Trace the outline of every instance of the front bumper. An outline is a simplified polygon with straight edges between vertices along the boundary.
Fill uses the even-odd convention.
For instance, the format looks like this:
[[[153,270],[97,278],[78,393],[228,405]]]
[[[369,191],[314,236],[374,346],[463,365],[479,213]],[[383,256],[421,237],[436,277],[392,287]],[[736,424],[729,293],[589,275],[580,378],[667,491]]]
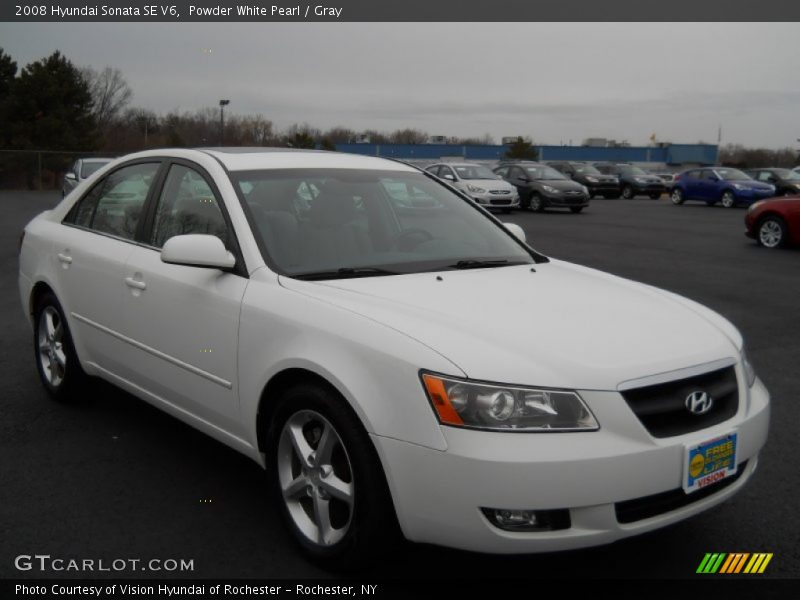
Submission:
[[[520,200],[517,192],[513,192],[509,194],[476,193],[467,192],[472,199],[478,204],[487,208],[520,208]]]
[[[621,191],[619,184],[613,184],[599,183],[595,184],[587,183],[586,186],[589,190],[592,196],[597,195],[605,196],[620,195]]]
[[[587,195],[583,194],[574,195],[558,194],[545,194],[542,196],[546,207],[585,207],[589,205],[590,199]]]
[[[741,189],[743,190],[734,190],[734,194],[737,202],[744,204],[750,204],[762,200],[774,197],[775,193],[776,192],[765,190]]]
[[[723,423],[691,434],[659,439],[650,436],[617,392],[580,392],[602,426],[599,431],[575,433],[499,433],[442,427],[449,448],[439,451],[385,437],[372,436],[387,474],[401,528],[409,540],[481,552],[522,553],[560,550],[599,545],[675,523],[719,504],[742,488],[756,469],[759,451],[766,441],[769,421],[769,394],[759,379],[749,393],[743,392],[737,416]],[[737,464],[748,463],[736,481],[692,503],[629,523],[622,523],[617,517],[615,504],[681,489],[686,446],[733,431],[738,433]],[[494,527],[482,513],[480,507],[529,510],[568,509],[571,526],[557,531],[511,532]]]

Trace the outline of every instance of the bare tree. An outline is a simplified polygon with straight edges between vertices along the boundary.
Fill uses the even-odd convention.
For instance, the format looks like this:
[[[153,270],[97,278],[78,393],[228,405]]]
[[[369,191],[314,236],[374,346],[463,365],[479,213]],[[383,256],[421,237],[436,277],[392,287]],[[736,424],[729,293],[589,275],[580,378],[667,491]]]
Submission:
[[[119,116],[131,100],[133,93],[120,70],[108,66],[99,72],[90,67],[86,67],[81,70],[82,75],[89,87],[92,99],[92,111],[99,129],[105,132],[109,124]]]
[[[428,134],[422,131],[410,128],[395,130],[389,137],[389,138],[392,143],[405,144],[423,144],[428,140]]]

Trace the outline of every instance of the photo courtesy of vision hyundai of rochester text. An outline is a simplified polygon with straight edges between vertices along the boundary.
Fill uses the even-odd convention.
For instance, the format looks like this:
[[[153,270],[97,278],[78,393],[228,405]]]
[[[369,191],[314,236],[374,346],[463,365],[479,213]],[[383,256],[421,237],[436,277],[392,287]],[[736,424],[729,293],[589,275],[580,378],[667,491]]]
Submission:
[[[709,509],[735,495],[755,473],[768,430],[771,398],[749,363],[741,334],[726,318],[684,297],[540,254],[518,226],[502,223],[466,195],[479,193],[468,186],[510,191],[502,196],[517,201],[512,187],[484,171],[454,175],[452,182],[396,161],[331,152],[218,148],[145,151],[115,160],[79,183],[54,209],[43,212],[26,226],[20,248],[19,291],[33,331],[34,358],[43,384],[54,398],[65,401],[80,394],[89,376],[105,379],[243,453],[265,468],[276,498],[265,506],[281,512],[299,544],[313,558],[352,565],[375,555],[399,533],[409,540],[489,553],[540,552],[599,545],[675,523]],[[507,165],[520,171],[521,201],[579,209],[589,203],[589,190],[545,165]],[[509,297],[530,309],[518,314],[508,310]],[[683,176],[677,185],[687,200],[694,196]],[[577,192],[567,201],[545,187]],[[468,180],[466,191],[453,187],[456,177]]]

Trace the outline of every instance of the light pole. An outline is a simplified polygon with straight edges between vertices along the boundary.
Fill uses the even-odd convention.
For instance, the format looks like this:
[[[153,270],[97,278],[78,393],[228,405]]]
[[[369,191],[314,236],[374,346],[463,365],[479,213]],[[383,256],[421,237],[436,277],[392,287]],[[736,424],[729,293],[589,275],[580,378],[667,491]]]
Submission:
[[[219,101],[220,111],[220,146],[224,146],[224,107],[230,103],[230,99],[222,99]]]

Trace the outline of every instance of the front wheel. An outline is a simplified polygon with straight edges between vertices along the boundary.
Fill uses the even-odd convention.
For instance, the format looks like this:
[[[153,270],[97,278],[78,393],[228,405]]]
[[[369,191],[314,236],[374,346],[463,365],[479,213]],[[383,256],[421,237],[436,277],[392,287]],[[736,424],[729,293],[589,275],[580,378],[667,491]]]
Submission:
[[[622,197],[625,199],[631,199],[635,196],[634,191],[632,187],[628,185],[627,185],[622,188]]]
[[[72,399],[86,383],[87,377],[80,364],[72,341],[71,334],[62,309],[54,294],[47,292],[38,300],[34,313],[34,339],[36,366],[42,383],[50,395],[56,400],[65,401]]]
[[[533,193],[530,199],[530,209],[535,212],[542,212],[544,209],[544,202],[542,198],[538,193]]]
[[[283,394],[269,430],[270,468],[274,490],[281,506],[284,519],[300,546],[310,558],[324,561],[333,567],[352,568],[368,563],[394,539],[397,527],[392,502],[381,465],[371,441],[359,420],[341,397],[321,386],[311,385],[297,385]]]
[[[787,230],[785,221],[779,217],[775,216],[768,216],[759,223],[757,240],[762,246],[772,249],[778,248],[784,245],[787,237]]]
[[[728,208],[732,208],[736,205],[736,200],[735,196],[732,191],[728,190],[722,194],[721,201],[723,207]]]
[[[671,202],[675,205],[680,205],[684,203],[685,199],[684,194],[682,190],[677,188],[672,191],[670,198]]]

